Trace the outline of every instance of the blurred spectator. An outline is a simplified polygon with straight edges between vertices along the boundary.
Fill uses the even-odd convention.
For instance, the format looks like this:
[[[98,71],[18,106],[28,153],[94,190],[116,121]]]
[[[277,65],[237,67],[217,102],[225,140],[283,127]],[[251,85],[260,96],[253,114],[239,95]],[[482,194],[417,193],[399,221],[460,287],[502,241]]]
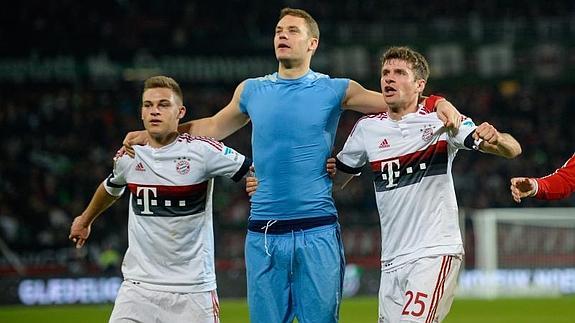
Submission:
[[[99,255],[98,260],[98,264],[104,274],[111,275],[121,275],[121,268],[122,254],[115,249],[111,244],[106,244],[104,248]]]

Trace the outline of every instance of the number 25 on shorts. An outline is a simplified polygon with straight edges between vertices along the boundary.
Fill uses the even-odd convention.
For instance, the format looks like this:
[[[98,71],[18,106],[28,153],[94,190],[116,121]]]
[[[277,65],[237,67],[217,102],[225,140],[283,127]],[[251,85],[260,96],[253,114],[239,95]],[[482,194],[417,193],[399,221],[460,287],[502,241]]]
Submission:
[[[420,317],[425,311],[426,304],[425,303],[425,299],[427,299],[428,295],[424,293],[420,292],[415,293],[415,295],[413,291],[407,291],[406,293],[407,301],[402,311],[402,315],[411,315],[415,317]]]

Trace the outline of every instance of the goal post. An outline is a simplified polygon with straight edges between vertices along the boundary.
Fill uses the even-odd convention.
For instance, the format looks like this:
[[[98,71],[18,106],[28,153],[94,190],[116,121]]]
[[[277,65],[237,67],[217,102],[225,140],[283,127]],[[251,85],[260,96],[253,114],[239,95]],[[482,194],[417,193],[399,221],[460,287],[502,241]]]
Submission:
[[[466,241],[473,242],[474,264],[461,273],[459,291],[461,296],[492,298],[504,296],[536,296],[568,294],[575,294],[575,208],[504,208],[476,210],[467,213],[471,218],[472,229],[473,239]]]

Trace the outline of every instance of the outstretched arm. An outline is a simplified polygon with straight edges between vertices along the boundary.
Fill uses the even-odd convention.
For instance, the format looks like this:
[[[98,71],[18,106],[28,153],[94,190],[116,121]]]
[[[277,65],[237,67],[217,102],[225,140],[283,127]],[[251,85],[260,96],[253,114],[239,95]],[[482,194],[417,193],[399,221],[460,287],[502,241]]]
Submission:
[[[479,148],[481,151],[507,158],[511,159],[517,157],[522,151],[520,144],[509,134],[505,133],[501,133],[494,127],[488,123],[484,122],[476,128],[473,137],[477,143],[479,141]]]
[[[521,202],[521,198],[528,197],[535,197],[539,199],[552,200],[565,198],[571,195],[575,190],[575,153],[562,167],[556,170],[553,174],[540,178],[530,178],[520,177],[511,179],[511,192],[513,197],[516,202]]]
[[[193,120],[180,125],[178,129],[179,133],[189,133],[194,135],[211,137],[217,140],[221,140],[245,126],[249,121],[249,117],[240,111],[240,98],[243,91],[245,81],[238,85],[230,102],[222,109],[212,117]]]
[[[388,108],[383,96],[382,93],[366,89],[354,80],[350,80],[343,103],[343,108],[360,112],[364,114],[387,112]]]
[[[559,199],[567,197],[575,191],[575,153],[561,168],[557,169],[555,173],[541,178],[537,178],[536,180],[539,189],[535,196],[540,199]]]
[[[96,218],[113,204],[119,197],[113,196],[107,192],[102,184],[100,184],[93,196],[89,204],[82,214],[74,219],[70,230],[69,239],[75,243],[76,248],[80,248],[84,245],[90,234],[91,229],[91,225]]]
[[[366,89],[356,81],[350,80],[343,104],[344,109],[349,109],[360,112],[365,114],[387,112],[388,108],[383,96],[382,93]],[[436,107],[438,116],[444,123],[446,127],[453,129],[458,129],[461,118],[459,111],[450,103],[443,98],[440,98],[434,101],[433,106]]]

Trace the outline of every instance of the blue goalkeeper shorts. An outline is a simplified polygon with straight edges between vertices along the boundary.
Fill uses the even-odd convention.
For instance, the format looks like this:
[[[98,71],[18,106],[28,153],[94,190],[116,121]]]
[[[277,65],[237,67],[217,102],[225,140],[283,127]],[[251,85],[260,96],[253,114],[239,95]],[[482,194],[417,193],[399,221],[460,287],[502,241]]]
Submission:
[[[335,216],[306,219],[279,221],[250,221],[245,248],[245,255],[247,272],[248,300],[251,323],[271,323],[292,322],[296,316],[300,323],[331,323],[338,322],[345,263],[339,225]]]

